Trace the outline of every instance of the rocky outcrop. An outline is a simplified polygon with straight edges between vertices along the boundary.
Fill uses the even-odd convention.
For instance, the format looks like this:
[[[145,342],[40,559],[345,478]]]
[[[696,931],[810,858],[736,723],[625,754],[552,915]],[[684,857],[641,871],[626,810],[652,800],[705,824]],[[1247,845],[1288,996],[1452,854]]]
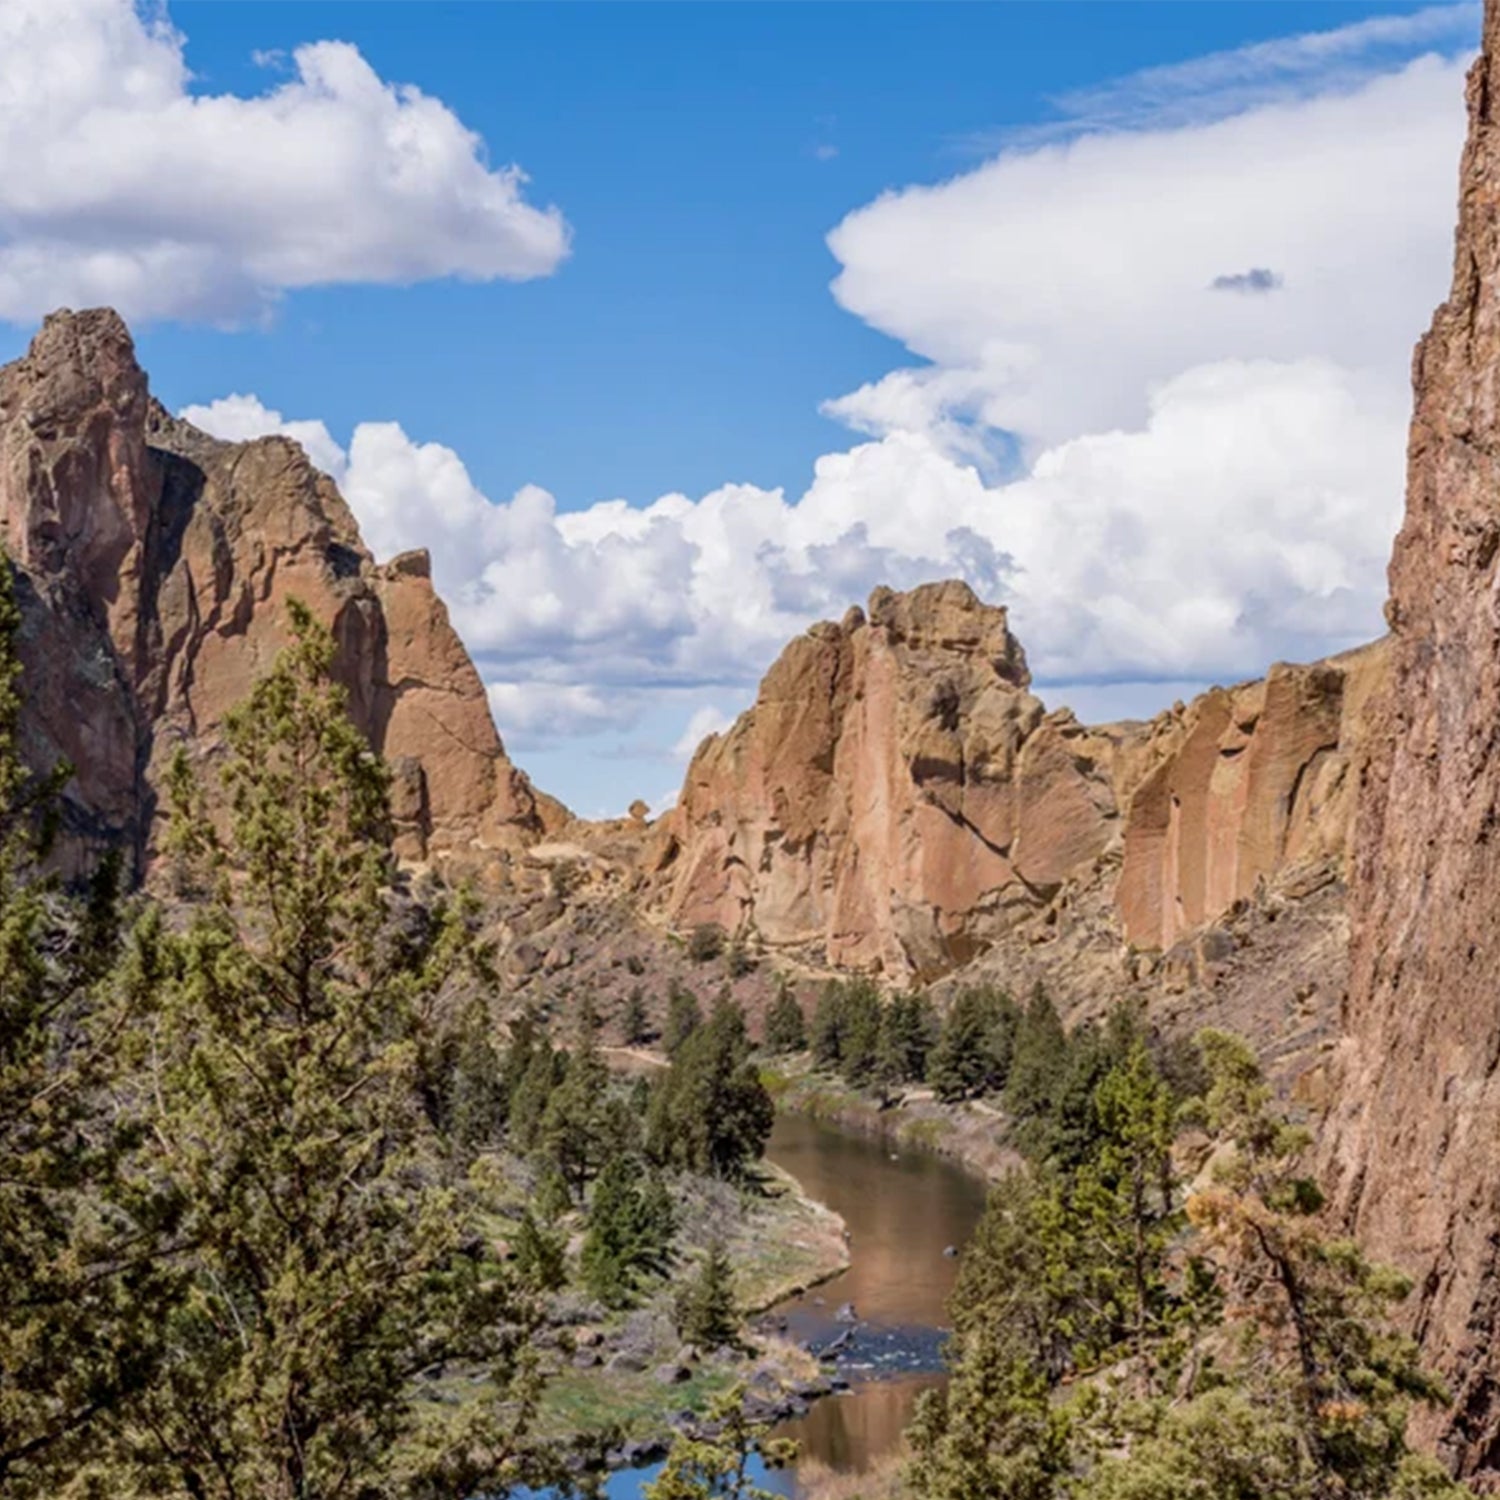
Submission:
[[[414,859],[448,851],[515,846],[538,837],[556,805],[541,803],[506,756],[489,714],[483,687],[431,584],[425,554],[412,553],[378,566],[362,544],[355,521],[331,480],[314,469],[296,443],[275,437],[244,444],[224,444],[173,418],[152,399],[123,322],[108,310],[48,317],[26,356],[0,370],[0,530],[19,572],[27,696],[27,753],[40,765],[64,756],[76,770],[67,794],[66,833],[75,858],[100,845],[123,845],[140,861],[149,845],[158,776],[177,745],[211,758],[223,717],[286,641],[286,601],[298,597],[333,628],[355,719],[393,766],[401,852]]]
[[[1049,713],[1030,690],[1025,658],[1001,608],[983,604],[960,582],[946,582],[899,594],[883,589],[838,624],[821,624],[791,644],[767,674],[755,704],[726,734],[708,739],[693,758],[678,805],[657,827],[648,863],[660,906],[677,925],[713,922],[778,947],[811,949],[828,963],[931,979],[1041,922],[1044,938],[1084,891],[1104,891],[1115,948],[1167,949],[1268,884],[1284,880],[1311,890],[1341,872],[1367,703],[1385,664],[1381,645],[1308,667],[1278,666],[1265,681],[1213,692],[1148,723],[1086,728],[1067,709]]]
[[[1457,1398],[1434,1435],[1460,1471],[1500,1487],[1500,786],[1500,119],[1500,4],[1487,0],[1483,52],[1468,80],[1470,131],[1462,166],[1460,216],[1452,290],[1417,352],[1406,516],[1391,563],[1392,675],[1378,720],[1372,763],[1361,796],[1352,900],[1353,946],[1345,1041],[1335,1074],[1336,1107],[1324,1133],[1330,1162],[1339,1172],[1339,1203],[1364,1243],[1417,1278],[1411,1324]]]
[[[1122,866],[1115,897],[1123,936],[1138,948],[1167,949],[1273,881],[1289,889],[1307,889],[1342,870],[1351,843],[1356,773],[1365,752],[1372,696],[1387,676],[1387,646],[1383,641],[1310,666],[1275,664],[1265,678],[1229,689],[1216,688],[1150,725],[1144,769],[1123,792],[1126,803]]]

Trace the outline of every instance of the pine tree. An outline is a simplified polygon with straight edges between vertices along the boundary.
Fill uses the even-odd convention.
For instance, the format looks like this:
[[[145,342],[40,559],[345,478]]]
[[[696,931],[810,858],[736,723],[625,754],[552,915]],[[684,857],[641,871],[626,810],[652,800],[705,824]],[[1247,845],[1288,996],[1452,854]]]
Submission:
[[[1038,985],[1023,1015],[1017,1031],[1011,1070],[1006,1086],[1005,1100],[1007,1108],[1022,1129],[1034,1121],[1045,1121],[1055,1107],[1068,1064],[1068,1041],[1055,1007],[1046,992]]]
[[[845,984],[839,1024],[839,1071],[846,1081],[857,1087],[869,1082],[874,1068],[878,1046],[883,1008],[879,992],[872,982],[862,979],[856,979]]]
[[[642,988],[636,985],[631,991],[621,1017],[620,1032],[624,1045],[634,1047],[644,1045],[652,1036]]]
[[[554,1229],[542,1227],[531,1210],[527,1209],[523,1214],[511,1247],[516,1269],[527,1283],[544,1291],[558,1291],[566,1282],[566,1252],[563,1236]]]
[[[783,980],[779,985],[777,995],[767,1015],[764,1042],[766,1049],[775,1054],[789,1054],[801,1051],[807,1046],[806,1024],[803,1012],[790,985]]]
[[[816,1004],[809,1028],[809,1044],[814,1064],[820,1068],[837,1068],[841,1062],[844,1004],[844,988],[836,982],[830,982],[824,986]]]
[[[523,1154],[536,1150],[541,1143],[543,1122],[554,1091],[558,1088],[566,1071],[567,1061],[563,1054],[555,1053],[546,1036],[539,1036],[528,1046],[526,1070],[509,1101],[508,1126],[512,1147]]]
[[[691,1035],[673,1057],[670,1068],[654,1089],[647,1126],[647,1151],[653,1161],[661,1166],[731,1179],[742,1178],[749,1164],[762,1154],[774,1120],[774,1106],[751,1060],[742,1009],[730,1000],[718,1004],[710,1022]]]
[[[942,1023],[939,1039],[928,1057],[927,1076],[938,1097],[946,1102],[956,1102],[1001,1088],[1008,1077],[1010,1061],[1008,1041],[1013,1034],[1014,1007],[1009,998],[984,988],[966,987],[957,993]]]
[[[589,1207],[589,1227],[580,1256],[580,1272],[588,1291],[613,1308],[629,1305],[643,1277],[666,1274],[676,1219],[659,1179],[647,1184],[638,1162],[631,1156],[613,1158],[600,1176]]]
[[[39,777],[29,772],[20,755],[21,669],[16,647],[21,622],[9,560],[0,553],[0,1278],[0,1492],[21,1497],[61,1494],[65,1479],[95,1440],[95,1428],[154,1374],[160,1324],[178,1289],[164,1255],[173,1203],[147,1180],[134,1184],[119,1171],[131,1131],[109,1099],[122,1062],[118,1025],[96,996],[117,954],[119,861],[104,861],[84,902],[71,900],[41,871],[69,770],[65,765]]]
[[[702,1011],[694,994],[673,981],[669,991],[667,1019],[663,1035],[663,1047],[669,1056],[674,1055],[690,1037],[700,1029],[703,1023]]]
[[[228,837],[209,819],[185,761],[174,767],[171,845],[209,897],[180,932],[150,920],[135,933],[129,999],[144,1016],[136,1035],[148,1074],[139,1098],[152,1138],[142,1169],[163,1174],[180,1198],[179,1263],[192,1291],[166,1322],[163,1359],[152,1383],[112,1433],[111,1457],[128,1467],[140,1492],[299,1500],[501,1487],[524,1477],[520,1446],[535,1390],[528,1332],[540,1324],[540,1306],[513,1273],[478,1249],[477,1204],[442,1179],[453,1148],[422,1107],[422,1063],[445,992],[468,972],[469,947],[459,925],[435,935],[415,968],[403,946],[383,941],[391,910],[385,770],[353,726],[330,676],[333,642],[301,606],[291,607],[295,641],[224,726]],[[501,1399],[459,1413],[409,1402],[409,1381],[422,1367],[450,1359],[484,1366]]]
[[[614,1120],[609,1109],[609,1073],[598,1048],[596,1017],[590,1005],[580,1014],[577,1043],[568,1058],[562,1081],[550,1096],[539,1127],[537,1147],[554,1163],[575,1193],[581,1194],[603,1165],[612,1142]]]
[[[686,1342],[705,1350],[739,1346],[740,1324],[733,1291],[733,1272],[722,1241],[715,1241],[710,1246],[696,1274],[682,1289],[676,1302],[676,1323],[679,1334]]]

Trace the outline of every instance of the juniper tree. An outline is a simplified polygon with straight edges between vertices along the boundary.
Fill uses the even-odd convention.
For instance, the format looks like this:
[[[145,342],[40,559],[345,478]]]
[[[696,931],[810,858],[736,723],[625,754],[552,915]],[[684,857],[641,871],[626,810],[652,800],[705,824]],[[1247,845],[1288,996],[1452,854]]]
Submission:
[[[108,1448],[120,1494],[182,1493],[208,1500],[303,1500],[464,1492],[521,1478],[535,1372],[528,1341],[540,1308],[516,1276],[487,1252],[465,1187],[442,1185],[453,1146],[422,1108],[422,1064],[447,992],[465,978],[472,948],[454,913],[417,955],[388,939],[391,899],[385,769],[348,718],[343,692],[332,683],[333,640],[300,605],[291,606],[294,642],[226,722],[220,782],[228,810],[217,825],[185,760],[173,767],[171,845],[207,898],[179,929],[150,919],[135,934],[127,997],[147,1019],[135,1031],[154,1166],[182,1201],[179,1262],[191,1292],[165,1322],[161,1366]],[[469,1361],[487,1370],[498,1398],[451,1409],[415,1401],[412,1379],[442,1361]]]
[[[695,1275],[684,1285],[677,1298],[675,1313],[678,1332],[685,1341],[706,1350],[739,1345],[740,1322],[733,1289],[733,1271],[723,1243],[717,1240],[711,1243]]]
[[[672,1058],[671,1065],[653,1092],[647,1127],[647,1151],[657,1165],[732,1179],[743,1177],[749,1164],[762,1154],[774,1121],[774,1106],[750,1058],[743,1012],[737,1004],[726,1000],[717,1005],[710,1021],[692,1034]]]
[[[673,980],[669,992],[667,1017],[662,1040],[663,1049],[670,1055],[675,1054],[688,1038],[702,1026],[703,1016],[696,996]]]
[[[95,1000],[116,953],[118,861],[105,860],[84,900],[73,900],[42,871],[68,770],[64,764],[36,776],[20,756],[21,668],[16,646],[21,622],[9,560],[0,554],[0,1278],[0,1492],[20,1496],[57,1494],[93,1440],[91,1428],[145,1382],[153,1372],[160,1318],[176,1289],[162,1253],[171,1240],[171,1200],[121,1174],[132,1136],[105,1100],[118,1059],[118,1026]]]
[[[802,1009],[790,984],[783,980],[779,983],[777,994],[767,1014],[764,1042],[767,1051],[778,1054],[788,1054],[802,1051],[807,1046],[806,1023]]]

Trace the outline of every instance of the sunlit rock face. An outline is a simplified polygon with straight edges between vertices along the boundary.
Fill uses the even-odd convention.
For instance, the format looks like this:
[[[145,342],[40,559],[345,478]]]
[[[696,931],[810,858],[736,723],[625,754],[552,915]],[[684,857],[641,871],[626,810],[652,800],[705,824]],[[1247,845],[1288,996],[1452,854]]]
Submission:
[[[1469,136],[1462,165],[1453,289],[1416,352],[1406,515],[1390,567],[1391,680],[1378,717],[1373,761],[1360,798],[1352,899],[1352,975],[1326,1152],[1338,1173],[1339,1205],[1373,1251],[1416,1277],[1410,1322],[1457,1397],[1453,1415],[1425,1424],[1462,1473],[1500,1482],[1500,128],[1500,5],[1488,0],[1483,49],[1468,84]]]
[[[883,589],[838,624],[822,623],[790,644],[766,676],[755,704],[730,730],[703,743],[690,767],[679,803],[657,828],[651,872],[663,909],[677,923],[715,922],[732,931],[753,928],[770,945],[812,947],[834,964],[922,978],[941,974],[1010,939],[1079,885],[1108,885],[1121,944],[1164,950],[1292,869],[1321,870],[1344,859],[1366,703],[1384,668],[1380,645],[1311,667],[1277,667],[1266,680],[1212,693],[1146,723],[1089,728],[1066,709],[1048,713],[1030,689],[1025,657],[1002,608],[984,604],[962,583],[949,581],[898,594]]]
[[[222,443],[171,417],[151,397],[126,327],[114,312],[100,310],[49,317],[24,357],[0,370],[0,521],[5,545],[20,570],[28,754],[39,765],[64,756],[76,770],[67,797],[63,862],[76,864],[100,846],[124,847],[139,869],[149,848],[160,775],[178,744],[201,758],[215,755],[221,721],[287,640],[287,600],[299,599],[332,628],[355,719],[396,770],[395,803],[402,853],[417,859],[444,851],[513,846],[541,833],[538,800],[507,758],[491,721],[481,683],[432,588],[423,554],[407,554],[382,567],[373,561],[340,494],[293,442],[275,437],[244,444]]]

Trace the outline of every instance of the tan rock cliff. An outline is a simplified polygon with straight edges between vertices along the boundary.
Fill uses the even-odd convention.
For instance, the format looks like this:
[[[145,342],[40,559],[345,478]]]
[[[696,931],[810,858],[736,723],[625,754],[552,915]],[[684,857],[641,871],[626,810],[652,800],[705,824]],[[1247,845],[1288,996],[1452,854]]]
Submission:
[[[66,834],[76,857],[90,847],[123,843],[139,861],[149,842],[157,778],[177,744],[211,757],[219,723],[285,641],[286,600],[298,597],[334,629],[355,718],[394,767],[401,848],[407,856],[523,844],[543,831],[537,797],[507,757],[491,721],[482,684],[430,583],[425,555],[412,553],[379,567],[364,548],[353,517],[335,487],[288,439],[224,444],[173,418],[153,401],[119,316],[103,310],[49,316],[25,357],[0,370],[0,533],[20,572],[29,751],[38,763],[65,756],[76,769],[67,800]]]
[[[1417,1278],[1411,1324],[1456,1394],[1456,1411],[1433,1432],[1461,1472],[1500,1486],[1500,120],[1500,4],[1487,0],[1483,52],[1468,81],[1469,137],[1462,164],[1459,224],[1452,291],[1416,352],[1406,517],[1391,563],[1392,679],[1377,724],[1374,759],[1361,795],[1352,905],[1353,947],[1345,1042],[1335,1075],[1336,1106],[1325,1133],[1329,1158],[1340,1171],[1339,1200],[1363,1241]]]
[[[1087,886],[1107,887],[1117,947],[1168,948],[1271,881],[1298,874],[1311,885],[1340,870],[1352,817],[1352,762],[1360,752],[1366,703],[1384,668],[1380,645],[1309,667],[1277,666],[1265,681],[1214,692],[1148,723],[1086,728],[1067,709],[1049,713],[1030,691],[1025,659],[1001,608],[984,605],[960,582],[946,582],[899,594],[883,589],[839,624],[820,624],[791,644],[766,676],[755,704],[726,734],[706,740],[691,763],[677,807],[657,825],[648,861],[659,904],[674,924],[717,923],[732,931],[751,928],[770,946],[812,948],[830,963],[929,978],[964,964]]]

